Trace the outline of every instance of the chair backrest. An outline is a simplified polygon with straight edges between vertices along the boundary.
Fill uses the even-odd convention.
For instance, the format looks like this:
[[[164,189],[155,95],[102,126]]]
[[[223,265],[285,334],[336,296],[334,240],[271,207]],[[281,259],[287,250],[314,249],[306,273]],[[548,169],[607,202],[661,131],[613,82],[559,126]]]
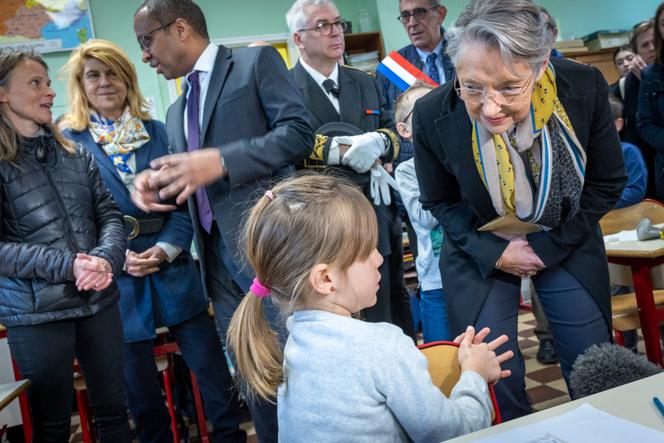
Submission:
[[[419,350],[426,356],[428,363],[428,369],[433,383],[442,391],[445,396],[449,398],[454,387],[460,378],[461,374],[461,368],[458,362],[459,343],[445,341],[439,341],[422,344],[418,346]],[[489,392],[491,401],[493,406],[492,417],[492,424],[497,424],[502,422],[493,385],[489,385]]]
[[[634,230],[643,218],[649,218],[653,224],[664,223],[664,204],[655,200],[646,199],[639,203],[628,207],[613,210],[604,215],[600,221],[600,227],[603,235],[610,235],[625,230]]]

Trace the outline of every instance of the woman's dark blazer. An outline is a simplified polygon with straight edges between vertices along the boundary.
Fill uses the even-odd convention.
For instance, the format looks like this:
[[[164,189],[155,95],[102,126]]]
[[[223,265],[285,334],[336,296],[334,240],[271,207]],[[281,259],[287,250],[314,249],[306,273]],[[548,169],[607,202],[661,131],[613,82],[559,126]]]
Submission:
[[[175,325],[191,318],[207,309],[208,304],[203,292],[200,275],[189,251],[192,243],[193,229],[188,212],[178,212],[147,214],[136,207],[131,200],[129,191],[119,175],[116,168],[100,146],[94,141],[88,130],[80,132],[68,129],[62,134],[80,144],[96,158],[102,177],[123,215],[130,215],[137,218],[152,217],[165,217],[163,227],[159,233],[141,235],[128,241],[128,248],[135,252],[143,252],[161,241],[181,247],[182,251],[172,263],[165,261],[161,264],[159,272],[143,277],[133,277],[123,271],[117,280],[120,291],[119,305],[124,329],[124,339],[126,343],[152,339],[156,336],[155,331],[157,327]],[[149,168],[149,162],[153,159],[167,154],[168,143],[164,124],[153,120],[143,122],[151,140],[136,151],[136,170],[140,171]]]
[[[471,147],[471,123],[464,104],[453,89],[454,82],[449,82],[417,101],[414,112],[415,162],[423,207],[431,211],[443,225],[446,235],[440,262],[453,334],[460,333],[466,326],[474,324],[495,278],[518,283],[518,277],[494,269],[495,264],[508,244],[506,240],[487,232],[480,232],[476,229],[497,217],[489,195],[477,171]],[[574,276],[592,295],[610,325],[609,275],[604,246],[598,223],[599,219],[615,206],[626,180],[620,143],[608,102],[608,85],[598,70],[572,61],[553,59],[558,95],[571,121],[578,139],[587,154],[585,181],[578,214],[552,231],[529,234],[527,240],[548,269],[559,264]]]

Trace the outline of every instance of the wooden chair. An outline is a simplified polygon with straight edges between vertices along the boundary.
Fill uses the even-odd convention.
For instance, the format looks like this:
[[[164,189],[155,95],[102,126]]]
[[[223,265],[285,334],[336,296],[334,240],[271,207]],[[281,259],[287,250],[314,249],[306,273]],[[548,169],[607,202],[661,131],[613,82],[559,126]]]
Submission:
[[[625,230],[634,230],[643,218],[649,218],[653,224],[664,223],[664,204],[655,200],[646,199],[638,204],[623,208],[613,210],[606,214],[600,221],[600,225],[603,235],[610,235]],[[612,309],[612,323],[617,344],[624,345],[623,332],[640,328],[640,324],[635,292],[612,297],[611,301]],[[653,290],[656,307],[664,306],[664,290]]]
[[[447,341],[438,341],[424,344],[417,346],[427,359],[429,372],[433,383],[442,391],[445,396],[449,398],[455,385],[458,381],[461,375],[461,368],[458,362],[458,352],[459,344]],[[502,422],[494,389],[492,385],[489,385],[489,391],[491,402],[493,407],[492,416],[492,424],[494,425]]]
[[[167,339],[168,329],[164,327],[157,329],[159,343],[154,348],[155,361],[158,373],[162,375],[167,408],[171,422],[171,430],[175,443],[181,442],[179,433],[172,387],[175,378],[173,370],[173,354],[180,351],[177,343]],[[85,378],[78,369],[75,373],[74,384],[84,443],[96,443],[93,420],[87,396]],[[201,394],[194,373],[190,370],[190,376],[192,384],[192,391],[197,424],[199,429],[199,442],[204,443],[210,443]]]
[[[83,443],[94,443],[98,440],[95,434],[95,427],[87,394],[87,387],[85,378],[78,365],[75,365],[74,382],[74,386],[79,414]],[[154,358],[158,373],[162,375],[164,384],[164,388],[166,395],[166,402],[168,411],[171,421],[171,429],[175,443],[180,443],[180,439],[175,412],[172,384],[174,377],[171,361],[167,355],[159,355]]]

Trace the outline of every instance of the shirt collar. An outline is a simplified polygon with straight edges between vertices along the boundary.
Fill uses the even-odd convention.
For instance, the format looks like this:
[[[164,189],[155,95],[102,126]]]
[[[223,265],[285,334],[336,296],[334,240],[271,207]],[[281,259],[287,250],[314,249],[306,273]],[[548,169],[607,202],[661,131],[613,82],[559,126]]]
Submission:
[[[213,69],[216,58],[218,53],[219,47],[215,44],[211,42],[205,49],[201,54],[196,62],[192,71],[199,71],[202,73],[210,73]],[[191,73],[191,71],[187,76],[187,81]]]
[[[337,86],[339,85],[338,78],[338,73],[339,71],[338,64],[335,64],[334,68],[328,78],[310,66],[301,58],[299,60],[301,65],[314,80],[317,84],[322,85],[325,80],[329,78],[333,80]]]
[[[430,52],[424,51],[416,47],[415,48],[422,61],[425,62],[429,54],[434,53],[438,55],[440,55],[441,50],[442,50],[444,42],[444,38],[442,38],[438,45],[434,48],[434,50]]]

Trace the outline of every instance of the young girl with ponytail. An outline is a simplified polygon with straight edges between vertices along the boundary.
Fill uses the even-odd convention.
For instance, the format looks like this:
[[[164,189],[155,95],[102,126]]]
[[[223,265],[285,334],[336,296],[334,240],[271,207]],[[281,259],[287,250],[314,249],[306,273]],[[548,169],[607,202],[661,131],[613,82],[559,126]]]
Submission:
[[[456,340],[460,341],[459,360],[463,374],[448,400],[430,380],[425,357],[398,327],[385,323],[370,323],[354,318],[353,314],[374,304],[380,278],[379,267],[383,259],[376,250],[377,224],[371,204],[354,185],[338,178],[316,175],[305,175],[283,181],[261,198],[250,213],[245,232],[245,249],[256,276],[249,292],[233,316],[228,333],[229,346],[235,356],[242,386],[248,395],[277,402],[280,442],[396,441],[437,442],[490,426],[491,408],[487,385],[509,375],[509,371],[501,371],[500,364],[513,356],[510,352],[496,356],[494,350],[508,340],[502,336],[490,343],[481,343],[489,332],[486,328],[476,334],[472,327]],[[269,296],[286,316],[289,335],[283,353],[263,314],[262,302]]]

